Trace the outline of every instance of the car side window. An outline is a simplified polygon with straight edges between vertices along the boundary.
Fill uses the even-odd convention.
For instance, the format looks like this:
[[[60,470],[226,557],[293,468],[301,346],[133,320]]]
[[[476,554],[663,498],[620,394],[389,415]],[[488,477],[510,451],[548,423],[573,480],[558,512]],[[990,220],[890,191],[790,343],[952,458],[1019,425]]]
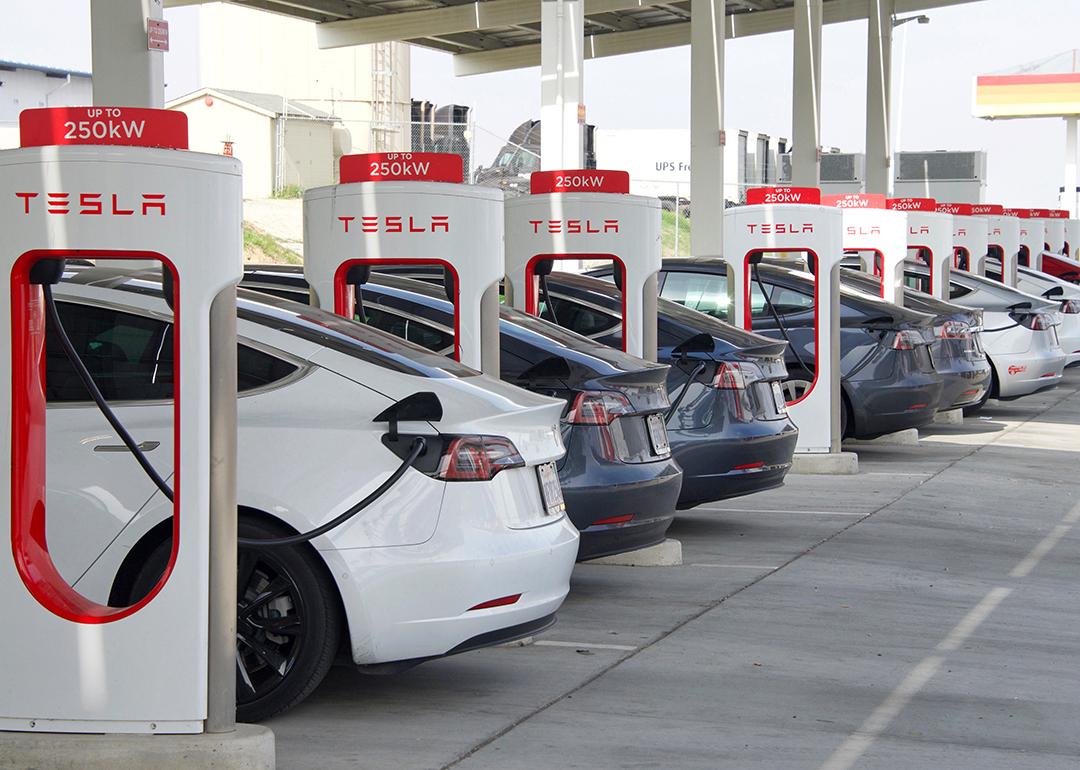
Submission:
[[[559,325],[584,336],[592,336],[608,332],[621,324],[621,318],[568,299],[562,296],[552,296],[552,302]],[[538,315],[546,320],[550,320],[550,315],[547,311],[546,303],[541,301]]]
[[[904,280],[906,286],[920,292],[929,293],[929,277],[917,274],[906,273]],[[957,284],[950,284],[955,288]]]
[[[365,319],[367,324],[435,352],[445,352],[448,348],[452,349],[454,344],[453,335],[431,325],[386,310],[382,308],[365,305]]]
[[[666,276],[661,294],[662,298],[670,300],[725,321],[729,321],[729,299],[726,275],[678,271],[669,271]],[[760,317],[767,313],[765,298],[755,281],[751,286],[751,309],[753,317]]]
[[[770,287],[770,298],[773,309],[778,315],[788,315],[801,313],[810,310],[814,307],[814,296],[785,287],[775,285]],[[763,301],[760,307],[752,302],[752,317],[758,318],[771,317],[772,313]]]
[[[971,293],[971,289],[956,283],[950,282],[950,298],[953,299],[959,298]]]
[[[107,401],[170,400],[173,396],[173,325],[167,321],[91,305],[57,302],[58,311],[71,342]],[[90,395],[65,355],[54,328],[48,324],[46,343],[46,400],[52,403],[90,401]],[[238,393],[271,384],[295,372],[297,366],[242,344],[238,348]]]
[[[173,358],[171,324],[161,320],[90,305],[57,302],[58,313],[76,351],[107,400],[118,401],[171,399],[173,387]],[[46,339],[46,399],[50,402],[89,401],[89,393],[65,356],[55,329],[48,323]]]

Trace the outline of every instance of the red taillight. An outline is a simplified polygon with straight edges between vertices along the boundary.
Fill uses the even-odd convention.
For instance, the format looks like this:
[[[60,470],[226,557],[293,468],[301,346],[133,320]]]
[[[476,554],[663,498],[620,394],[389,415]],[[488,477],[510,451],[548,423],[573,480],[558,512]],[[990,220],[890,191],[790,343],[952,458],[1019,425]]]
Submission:
[[[937,330],[937,336],[942,339],[965,339],[971,336],[970,328],[966,323],[959,321],[946,321]]]
[[[436,477],[446,481],[486,481],[491,479],[501,470],[524,466],[524,461],[511,441],[503,437],[491,436],[460,436],[452,439],[447,446],[441,459]]]
[[[620,393],[608,391],[585,391],[578,394],[566,418],[567,422],[578,425],[608,425],[616,418],[627,414],[631,414],[635,411],[626,396]]]
[[[736,363],[722,362],[718,366],[711,384],[713,388],[731,390],[744,390],[746,386],[746,382],[740,365]]]
[[[1065,314],[1080,314],[1080,300],[1064,300],[1061,304],[1061,312]]]
[[[734,466],[733,470],[750,470],[762,468],[764,465],[764,461],[758,461],[750,463]]]
[[[522,594],[519,593],[502,597],[484,602],[471,607],[468,611],[480,610],[511,605],[516,603],[520,598]]]
[[[919,345],[924,343],[922,336],[917,332],[913,330],[900,330],[895,333],[892,346],[893,350],[913,350]]]
[[[602,525],[611,525],[629,523],[633,518],[633,514],[627,514],[594,521],[591,526]]]
[[[1053,317],[1045,313],[1037,313],[1032,316],[1030,316],[1031,322],[1030,328],[1034,331],[1044,331],[1054,327]]]

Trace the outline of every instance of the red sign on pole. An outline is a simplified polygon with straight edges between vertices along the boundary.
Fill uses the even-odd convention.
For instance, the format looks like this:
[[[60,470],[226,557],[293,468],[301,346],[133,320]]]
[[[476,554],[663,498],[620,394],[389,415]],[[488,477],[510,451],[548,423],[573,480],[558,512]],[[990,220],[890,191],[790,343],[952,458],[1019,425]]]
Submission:
[[[886,196],[882,194],[841,194],[839,195],[824,195],[820,197],[822,205],[848,209],[886,209]]]
[[[592,169],[594,170],[564,170],[533,172],[530,177],[530,194],[538,194],[581,192],[590,192],[628,194],[630,185],[629,173],[625,171]]]
[[[460,155],[449,153],[370,153],[342,156],[340,160],[340,183],[394,181],[416,181],[458,183],[463,183],[463,161]]]
[[[20,115],[20,135],[22,147],[69,145],[109,145],[188,149],[187,115],[181,111],[120,107],[60,107],[24,110]]]
[[[1004,207],[996,204],[972,204],[972,215],[995,215],[999,216],[1004,214]]]
[[[156,50],[165,52],[169,51],[169,26],[168,21],[160,19],[153,19],[147,18],[147,42],[148,50]]]
[[[1049,210],[1046,218],[1053,219],[1069,219],[1069,212],[1066,210],[1062,210]]]
[[[819,188],[793,187],[762,187],[760,188],[751,188],[746,191],[746,203],[751,205],[770,204],[800,204],[821,205],[821,194]]]
[[[973,213],[973,205],[964,203],[938,203],[936,211],[961,216],[971,216]]]
[[[887,207],[892,210],[903,211],[912,211],[935,212],[937,209],[937,203],[935,199],[931,198],[912,198],[896,198],[887,200]]]

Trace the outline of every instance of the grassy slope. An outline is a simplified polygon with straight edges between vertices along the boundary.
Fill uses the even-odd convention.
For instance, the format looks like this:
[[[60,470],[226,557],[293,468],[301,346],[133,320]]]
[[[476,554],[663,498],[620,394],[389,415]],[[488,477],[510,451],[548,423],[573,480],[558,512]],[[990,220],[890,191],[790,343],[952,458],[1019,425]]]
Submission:
[[[675,243],[676,221],[674,212],[662,211],[661,229],[662,253],[664,257],[675,256]],[[690,220],[680,216],[678,223],[679,229],[679,240],[678,245],[679,255],[684,256],[690,254]]]

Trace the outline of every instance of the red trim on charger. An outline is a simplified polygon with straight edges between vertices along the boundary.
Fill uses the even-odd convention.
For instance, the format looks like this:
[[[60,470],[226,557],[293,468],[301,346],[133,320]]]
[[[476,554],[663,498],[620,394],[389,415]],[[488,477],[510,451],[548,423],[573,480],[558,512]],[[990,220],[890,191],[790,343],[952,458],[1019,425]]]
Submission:
[[[622,351],[627,351],[627,334],[628,330],[627,311],[626,282],[627,271],[624,262],[617,256],[613,254],[583,253],[571,253],[567,254],[536,254],[526,263],[525,274],[526,295],[525,300],[525,312],[534,316],[538,316],[539,296],[539,285],[535,278],[535,267],[538,262],[549,259],[556,261],[565,260],[603,260],[610,259],[622,270],[624,286],[620,291],[622,326]]]

